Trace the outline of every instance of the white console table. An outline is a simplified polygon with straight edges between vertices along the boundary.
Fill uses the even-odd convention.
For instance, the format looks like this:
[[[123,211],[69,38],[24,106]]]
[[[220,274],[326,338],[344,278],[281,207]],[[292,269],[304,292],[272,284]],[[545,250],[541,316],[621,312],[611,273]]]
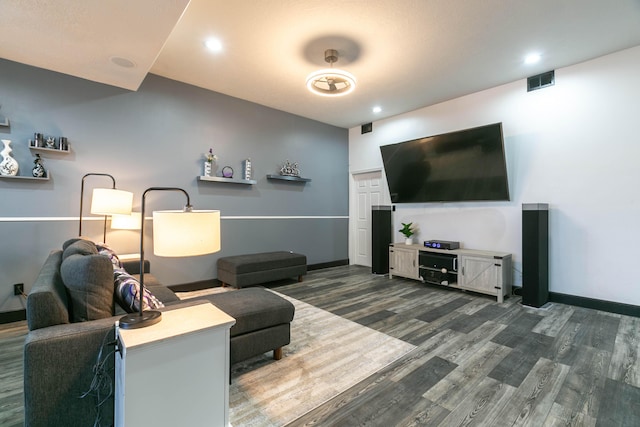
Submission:
[[[116,329],[121,353],[116,354],[115,426],[228,426],[229,342],[229,330],[236,320],[211,304],[207,303],[171,310],[164,311],[160,323],[139,329]]]
[[[503,302],[504,296],[511,294],[512,282],[512,255],[508,253],[479,250],[464,249],[446,250],[429,248],[418,245],[409,245],[397,243],[389,245],[389,277],[398,276],[451,287],[495,296],[498,302]],[[425,262],[426,258],[434,261],[429,263]],[[436,255],[429,258],[429,254]],[[443,267],[447,273],[442,272]]]

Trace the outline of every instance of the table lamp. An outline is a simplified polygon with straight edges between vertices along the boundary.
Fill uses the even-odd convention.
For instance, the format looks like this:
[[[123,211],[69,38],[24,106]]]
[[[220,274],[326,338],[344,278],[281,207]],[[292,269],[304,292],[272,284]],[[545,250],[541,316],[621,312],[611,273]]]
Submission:
[[[202,255],[216,252],[220,250],[220,210],[193,210],[188,193],[181,188],[169,187],[150,187],[142,194],[140,229],[140,271],[139,312],[125,315],[119,321],[119,327],[125,329],[143,328],[161,322],[161,312],[154,310],[143,310],[144,280],[144,225],[146,197],[150,191],[174,191],[181,192],[186,196],[187,202],[183,210],[153,211],[153,234],[154,254],[163,257],[181,257]]]

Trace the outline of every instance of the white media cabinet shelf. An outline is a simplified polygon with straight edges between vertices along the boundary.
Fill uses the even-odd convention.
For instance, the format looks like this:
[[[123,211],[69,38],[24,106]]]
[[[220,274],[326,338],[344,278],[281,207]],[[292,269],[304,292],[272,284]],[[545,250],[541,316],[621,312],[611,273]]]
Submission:
[[[508,253],[480,250],[464,249],[446,250],[429,248],[418,245],[409,245],[397,243],[389,245],[389,277],[398,276],[453,288],[481,293],[496,297],[499,303],[503,302],[504,296],[511,295],[512,281],[512,255]]]

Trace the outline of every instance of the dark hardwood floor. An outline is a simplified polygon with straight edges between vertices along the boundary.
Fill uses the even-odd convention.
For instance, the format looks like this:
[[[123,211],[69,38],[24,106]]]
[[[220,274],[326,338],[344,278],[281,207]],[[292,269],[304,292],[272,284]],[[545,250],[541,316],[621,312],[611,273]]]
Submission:
[[[372,275],[367,267],[346,266],[310,272],[302,283],[287,281],[272,284],[272,289],[415,345],[416,349],[392,364],[290,424],[288,426],[515,426],[640,426],[640,319],[559,304],[543,309],[533,309],[519,305],[520,297],[510,297],[501,305],[489,297],[423,284],[416,281]],[[0,426],[22,426],[22,346],[26,332],[25,322],[0,326]]]
[[[519,297],[510,297],[501,305],[489,297],[423,284],[416,281],[371,275],[368,268],[350,266],[312,272],[304,282],[277,286],[274,290],[418,346],[414,351],[289,425],[294,426],[320,425],[343,426],[468,426],[640,426],[640,319],[560,304],[538,309],[521,306]]]

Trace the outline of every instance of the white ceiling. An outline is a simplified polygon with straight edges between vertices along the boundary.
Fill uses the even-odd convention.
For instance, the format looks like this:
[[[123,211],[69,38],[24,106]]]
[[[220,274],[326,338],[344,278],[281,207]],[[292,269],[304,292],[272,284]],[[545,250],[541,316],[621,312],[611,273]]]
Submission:
[[[0,57],[102,83],[137,91],[148,72],[344,128],[348,128],[408,111],[628,48],[640,45],[640,0],[321,0],[135,0],[0,0]],[[352,72],[359,82],[354,93],[336,98],[314,96],[305,88],[306,75],[319,68],[325,68],[324,49],[337,49],[341,58],[334,66]],[[212,35],[222,40],[223,51],[215,55],[206,50],[203,42]],[[523,57],[534,50],[543,56],[535,66],[524,66]],[[118,58],[130,60],[132,67],[117,66]],[[382,107],[382,113],[371,112],[374,105]]]

